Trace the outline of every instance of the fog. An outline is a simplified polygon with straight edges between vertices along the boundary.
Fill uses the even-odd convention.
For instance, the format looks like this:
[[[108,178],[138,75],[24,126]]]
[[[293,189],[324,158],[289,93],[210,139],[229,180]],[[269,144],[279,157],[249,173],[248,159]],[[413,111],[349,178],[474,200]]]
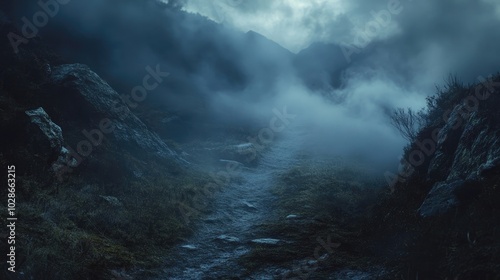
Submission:
[[[190,129],[197,130],[197,123],[215,123],[219,126],[265,126],[271,117],[273,108],[286,108],[309,127],[306,148],[326,156],[357,157],[382,168],[396,164],[405,142],[389,124],[388,116],[393,109],[399,107],[423,108],[426,96],[433,95],[436,87],[452,72],[465,82],[474,82],[478,76],[487,76],[495,72],[498,64],[500,5],[492,1],[372,1],[368,4],[361,1],[289,1],[213,0],[164,1],[162,6],[153,1],[72,0],[40,31],[40,35],[67,61],[87,64],[120,92],[126,92],[142,81],[145,67],[159,65],[171,74],[143,103],[167,111],[190,121]],[[9,2],[11,19],[20,25],[22,16],[30,18],[39,7],[35,4]],[[378,19],[374,16],[384,12],[391,17],[378,22],[379,27],[366,38],[366,27]]]

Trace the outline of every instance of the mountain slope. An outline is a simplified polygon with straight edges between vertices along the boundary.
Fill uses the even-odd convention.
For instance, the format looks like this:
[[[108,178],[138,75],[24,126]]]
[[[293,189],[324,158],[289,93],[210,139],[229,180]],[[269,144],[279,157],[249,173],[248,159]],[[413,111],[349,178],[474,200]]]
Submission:
[[[497,109],[500,102],[500,75],[495,75],[481,82],[467,86],[454,81],[428,101],[427,125],[422,128],[414,141],[407,148],[397,176],[388,176],[394,194],[380,206],[378,217],[373,224],[378,234],[392,236],[396,231],[412,235],[407,244],[406,252],[397,265],[403,270],[408,269],[409,274],[423,278],[432,279],[448,277],[454,279],[497,279],[500,275],[500,228],[497,223],[500,218],[500,209],[498,202],[500,198],[500,167],[498,158],[500,150],[499,134],[500,130],[500,116]]]

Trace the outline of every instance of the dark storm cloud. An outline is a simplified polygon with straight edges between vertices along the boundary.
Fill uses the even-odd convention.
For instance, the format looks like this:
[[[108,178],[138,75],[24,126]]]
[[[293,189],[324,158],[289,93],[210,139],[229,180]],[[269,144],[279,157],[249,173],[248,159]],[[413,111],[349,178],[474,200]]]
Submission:
[[[439,82],[450,73],[455,73],[461,78],[471,83],[479,75],[486,75],[496,72],[500,63],[500,57],[494,54],[500,46],[500,33],[498,29],[500,22],[497,3],[482,1],[449,1],[401,1],[402,11],[397,15],[392,15],[392,20],[397,27],[392,34],[386,34],[382,27],[379,36],[373,37],[373,43],[360,51],[368,53],[367,60],[384,67],[403,70],[408,75],[414,77],[411,83],[424,85]],[[359,29],[364,30],[368,22],[375,20],[371,13],[383,10],[385,1],[375,1],[369,8],[359,5],[360,9],[352,11],[364,15],[365,25],[359,24]]]

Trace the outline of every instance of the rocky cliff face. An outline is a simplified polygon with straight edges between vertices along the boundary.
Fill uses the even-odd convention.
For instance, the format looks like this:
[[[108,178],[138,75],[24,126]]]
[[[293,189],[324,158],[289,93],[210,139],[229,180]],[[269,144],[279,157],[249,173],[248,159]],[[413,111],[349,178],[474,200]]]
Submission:
[[[444,125],[434,127],[434,136],[425,135],[421,133],[419,138],[412,144],[413,149],[408,153],[409,161],[414,163],[420,161],[425,162],[421,166],[414,164],[417,171],[412,177],[425,177],[426,181],[432,184],[432,188],[419,209],[419,214],[425,217],[447,213],[459,206],[463,206],[481,192],[484,186],[484,182],[500,173],[500,146],[498,116],[497,110],[494,104],[499,104],[500,88],[490,87],[481,90],[482,84],[473,88],[456,104],[449,108],[443,110]],[[489,82],[494,85],[499,78],[498,76]]]
[[[85,65],[77,64],[68,64],[53,67],[47,66],[51,72],[38,94],[42,96],[40,103],[41,107],[25,110],[25,114],[21,117],[22,121],[16,120],[17,124],[11,126],[15,137],[27,143],[28,153],[41,159],[44,164],[52,165],[52,171],[61,179],[67,173],[71,172],[87,159],[94,159],[93,163],[99,165],[111,164],[96,158],[96,155],[114,151],[122,155],[129,155],[143,161],[142,167],[137,165],[129,170],[123,170],[125,174],[139,176],[147,167],[147,161],[151,159],[162,161],[172,161],[180,165],[188,164],[165,144],[157,135],[149,130],[140,119],[133,114],[121,96],[96,74]]]
[[[441,92],[437,102],[430,106],[429,121],[406,150],[398,184],[394,192],[383,205],[376,222],[383,236],[397,236],[396,232],[407,234],[408,238],[402,250],[400,260],[414,276],[429,279],[497,279],[499,274],[500,239],[498,221],[500,217],[500,209],[497,204],[500,199],[500,115],[498,109],[500,102],[500,76],[497,75],[484,83],[470,86],[461,86],[445,92]]]
[[[173,160],[180,164],[188,164],[173,151],[154,133],[149,130],[142,121],[131,112],[124,100],[132,96],[120,95],[88,67],[80,64],[71,64],[54,67],[50,78],[48,96],[48,100],[56,100],[57,106],[52,110],[60,121],[64,131],[65,129],[72,131],[80,130],[80,140],[73,144],[73,149],[82,157],[88,156],[90,151],[107,141],[109,145],[113,145],[139,158],[146,159],[150,157],[155,157],[159,160]]]

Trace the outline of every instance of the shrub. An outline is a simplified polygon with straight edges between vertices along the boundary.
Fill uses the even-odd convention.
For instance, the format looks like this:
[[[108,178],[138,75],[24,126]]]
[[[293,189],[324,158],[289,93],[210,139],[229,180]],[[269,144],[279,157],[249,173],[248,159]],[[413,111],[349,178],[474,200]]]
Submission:
[[[417,112],[408,107],[406,110],[403,108],[399,108],[395,110],[391,116],[391,123],[400,133],[404,138],[411,142],[416,139],[416,137],[422,127],[423,128],[426,124],[426,116],[425,111],[421,110]]]

